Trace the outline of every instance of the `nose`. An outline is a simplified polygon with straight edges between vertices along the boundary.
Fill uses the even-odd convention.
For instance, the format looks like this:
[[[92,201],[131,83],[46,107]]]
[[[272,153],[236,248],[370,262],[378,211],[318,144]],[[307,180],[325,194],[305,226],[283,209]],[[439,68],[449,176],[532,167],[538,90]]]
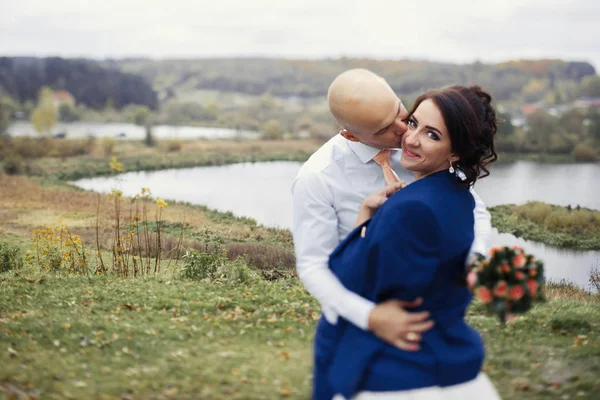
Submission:
[[[418,137],[416,129],[411,131],[407,131],[404,135],[403,139],[406,145],[413,147],[418,147],[419,145]]]

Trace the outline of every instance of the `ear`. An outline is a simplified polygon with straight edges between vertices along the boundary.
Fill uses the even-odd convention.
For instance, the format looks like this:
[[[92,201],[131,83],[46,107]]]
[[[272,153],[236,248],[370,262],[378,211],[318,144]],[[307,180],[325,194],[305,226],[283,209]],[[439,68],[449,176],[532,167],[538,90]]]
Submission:
[[[450,163],[455,163],[459,161],[460,159],[457,155],[453,154],[451,154],[449,159]]]
[[[356,136],[344,129],[339,132],[343,137],[350,141],[355,142],[360,142],[360,141]]]

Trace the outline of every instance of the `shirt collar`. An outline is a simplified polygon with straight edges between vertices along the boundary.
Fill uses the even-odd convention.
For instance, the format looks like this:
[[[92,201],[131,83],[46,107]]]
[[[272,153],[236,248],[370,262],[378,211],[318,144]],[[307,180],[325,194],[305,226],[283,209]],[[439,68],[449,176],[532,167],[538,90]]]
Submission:
[[[375,148],[367,145],[360,142],[356,142],[347,140],[348,145],[357,157],[365,164],[372,160],[382,149]],[[392,153],[400,149],[390,149]]]

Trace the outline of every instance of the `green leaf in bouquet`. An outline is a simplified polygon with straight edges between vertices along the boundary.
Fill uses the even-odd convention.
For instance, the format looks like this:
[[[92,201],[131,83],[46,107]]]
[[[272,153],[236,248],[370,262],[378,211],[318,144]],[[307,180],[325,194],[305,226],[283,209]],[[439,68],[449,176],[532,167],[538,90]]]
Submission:
[[[506,302],[504,299],[498,299],[493,302],[492,313],[498,316],[499,319],[502,324],[505,324],[507,311]]]
[[[530,308],[531,310],[532,303],[532,299],[530,295],[526,294],[527,295],[523,296],[520,300],[512,302],[512,306],[510,310],[511,313],[517,314],[521,314],[527,312]]]

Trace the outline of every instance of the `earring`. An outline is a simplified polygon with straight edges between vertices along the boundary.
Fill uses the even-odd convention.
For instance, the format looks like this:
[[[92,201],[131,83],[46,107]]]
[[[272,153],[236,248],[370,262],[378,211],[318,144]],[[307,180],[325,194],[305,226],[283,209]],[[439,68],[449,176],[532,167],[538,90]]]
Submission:
[[[449,173],[454,174],[455,172],[455,170],[452,163],[450,163]]]

